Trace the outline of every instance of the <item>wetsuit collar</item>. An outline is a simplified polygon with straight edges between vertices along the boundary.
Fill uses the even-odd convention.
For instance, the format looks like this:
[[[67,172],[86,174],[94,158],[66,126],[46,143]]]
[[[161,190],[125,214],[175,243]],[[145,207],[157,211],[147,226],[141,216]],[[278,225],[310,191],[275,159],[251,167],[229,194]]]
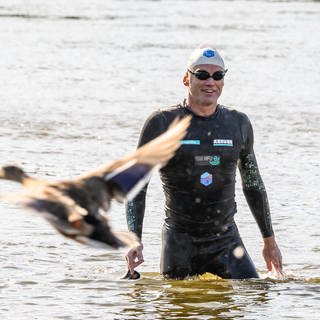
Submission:
[[[195,113],[193,111],[189,105],[187,104],[186,99],[184,99],[181,105],[182,107],[186,109],[187,112],[199,118],[204,119],[212,119],[216,118],[218,114],[220,109],[221,109],[220,105],[218,103],[216,109],[214,113],[208,116],[202,116]]]

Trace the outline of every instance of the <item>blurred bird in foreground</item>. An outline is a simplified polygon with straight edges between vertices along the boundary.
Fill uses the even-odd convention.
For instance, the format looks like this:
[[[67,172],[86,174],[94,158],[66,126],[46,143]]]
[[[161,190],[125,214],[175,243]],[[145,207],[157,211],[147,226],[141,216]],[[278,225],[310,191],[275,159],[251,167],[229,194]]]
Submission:
[[[115,248],[133,245],[137,240],[133,233],[112,231],[105,214],[109,209],[112,198],[118,201],[130,200],[138,193],[149,180],[153,171],[165,165],[180,146],[180,141],[185,135],[190,122],[190,117],[186,117],[181,120],[174,120],[166,132],[125,157],[83,174],[71,180],[56,181],[52,182],[31,177],[20,168],[13,165],[5,166],[0,169],[0,178],[15,181],[21,183],[25,189],[23,193],[0,195],[2,199],[15,202],[41,213],[58,232],[81,243],[92,245],[102,243]]]

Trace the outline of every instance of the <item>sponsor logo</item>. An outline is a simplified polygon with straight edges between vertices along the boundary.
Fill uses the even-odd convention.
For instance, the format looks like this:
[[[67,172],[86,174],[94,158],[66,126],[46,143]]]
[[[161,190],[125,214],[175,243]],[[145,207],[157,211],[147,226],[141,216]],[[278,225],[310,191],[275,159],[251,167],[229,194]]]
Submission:
[[[217,156],[212,156],[210,162],[209,162],[212,166],[216,166],[220,165],[220,156],[215,155]]]
[[[233,147],[233,140],[227,139],[214,139],[213,142],[213,146],[218,146]]]
[[[209,164],[213,166],[217,166],[220,165],[220,156],[216,155],[211,156],[201,155],[199,156],[195,156],[195,164],[198,165],[207,165]]]
[[[215,55],[215,51],[211,50],[212,49],[208,49],[204,51],[203,52],[203,56],[208,57],[206,58],[214,57]]]
[[[207,186],[211,185],[213,181],[212,174],[210,174],[207,172],[203,173],[200,177],[200,183],[205,186]]]
[[[200,140],[181,140],[180,143],[184,145],[200,145]]]

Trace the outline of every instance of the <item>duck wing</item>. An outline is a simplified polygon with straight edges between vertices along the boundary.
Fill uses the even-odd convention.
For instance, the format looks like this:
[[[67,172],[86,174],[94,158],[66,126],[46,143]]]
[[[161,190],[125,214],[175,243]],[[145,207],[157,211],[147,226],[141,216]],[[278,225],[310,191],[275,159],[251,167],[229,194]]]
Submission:
[[[185,135],[191,120],[190,115],[180,120],[176,119],[172,122],[167,131],[136,150],[136,151],[120,159],[95,170],[84,174],[79,177],[79,179],[87,179],[93,176],[103,177],[106,182],[111,188],[113,191],[113,197],[120,201],[124,199],[131,200],[148,182],[153,172],[163,166],[171,159],[175,152],[181,145],[180,141]]]
[[[0,195],[1,199],[16,203],[41,214],[59,233],[80,243],[95,247],[107,246],[109,248],[117,248],[125,246],[130,246],[137,242],[137,238],[133,233],[127,232],[114,232],[111,228],[106,217],[99,214],[100,213],[92,214],[88,213],[85,209],[79,206],[70,198],[56,190],[49,187],[41,193],[38,191],[36,195],[27,191],[22,193],[8,194],[4,194]]]
[[[80,227],[81,223],[88,214],[87,210],[81,207],[70,198],[58,190],[49,186],[42,186],[42,188],[30,189],[26,188],[25,192],[17,193],[1,194],[0,198],[17,204],[33,210],[39,213],[62,233],[69,234],[75,234],[79,232],[89,233],[91,229],[84,226]],[[60,223],[68,227],[69,231],[63,232],[63,230],[58,227]],[[75,230],[71,231],[72,228],[79,229],[78,231]]]

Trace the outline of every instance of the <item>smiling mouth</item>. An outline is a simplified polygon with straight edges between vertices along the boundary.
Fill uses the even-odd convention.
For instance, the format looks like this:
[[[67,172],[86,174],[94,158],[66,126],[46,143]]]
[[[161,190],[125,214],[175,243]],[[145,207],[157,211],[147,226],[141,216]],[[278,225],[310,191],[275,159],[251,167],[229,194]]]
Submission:
[[[203,92],[208,93],[210,94],[215,92],[215,90],[209,89],[206,89],[202,90]]]

